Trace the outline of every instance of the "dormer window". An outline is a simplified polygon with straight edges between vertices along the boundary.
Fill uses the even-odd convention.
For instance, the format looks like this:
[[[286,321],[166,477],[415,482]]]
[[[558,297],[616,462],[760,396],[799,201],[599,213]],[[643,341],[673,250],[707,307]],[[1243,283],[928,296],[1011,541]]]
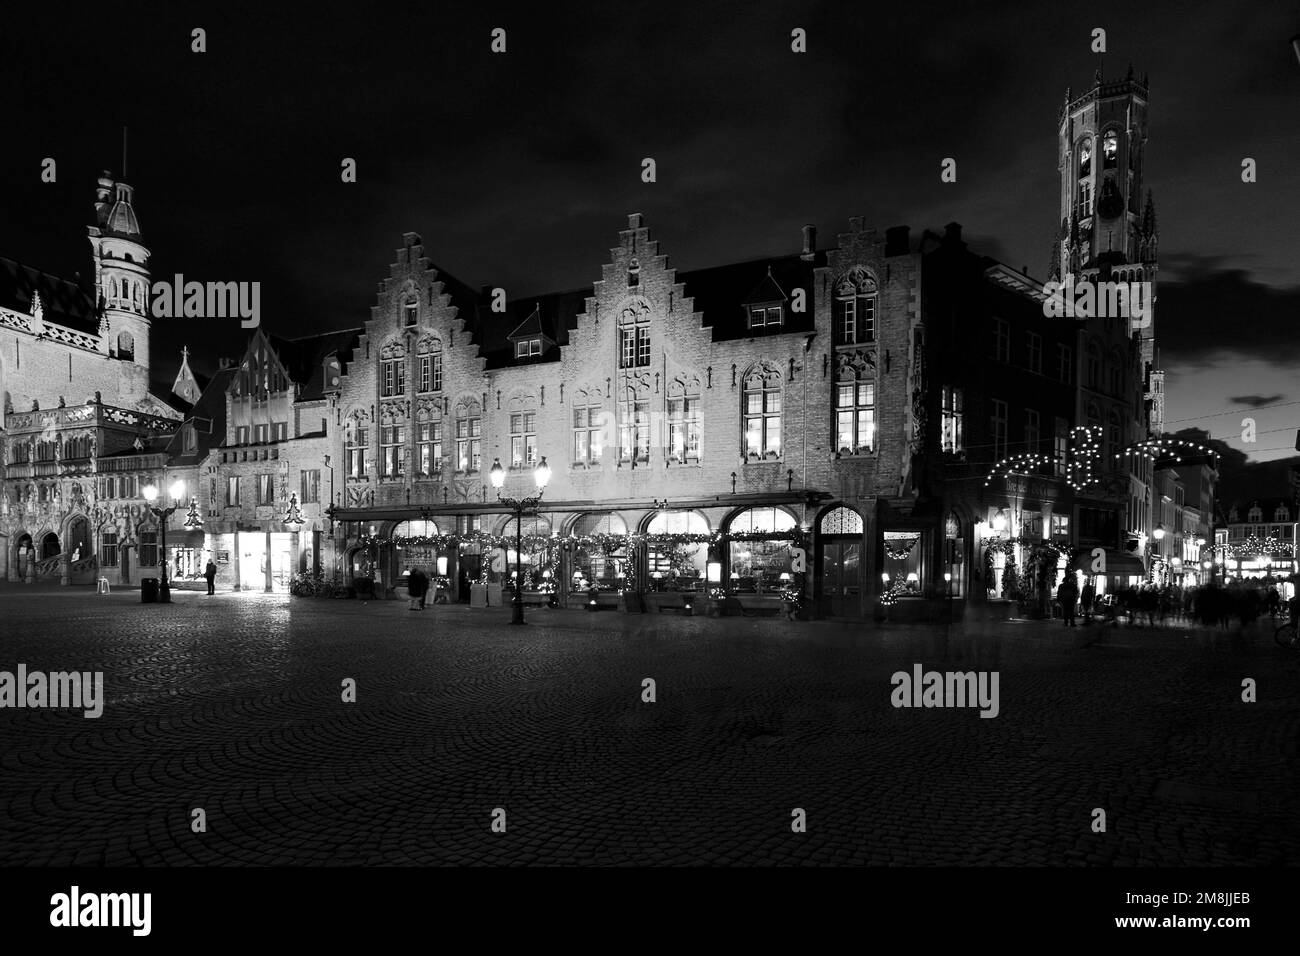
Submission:
[[[516,358],[528,358],[540,356],[542,352],[542,344],[540,338],[527,339],[516,341]]]
[[[749,307],[749,329],[771,327],[780,327],[783,322],[783,311],[780,304],[772,305],[757,305]]]
[[[1257,506],[1250,508],[1248,515],[1248,522],[1255,523],[1262,521],[1262,509]]]
[[[418,305],[416,301],[411,301],[404,304],[404,325],[407,327],[413,327],[417,325],[418,315]]]
[[[1280,522],[1285,522],[1289,521],[1289,510],[1283,505],[1279,505],[1275,511],[1274,520]]]
[[[629,267],[628,280],[628,287],[639,287],[639,273],[640,269],[638,259],[633,258]]]

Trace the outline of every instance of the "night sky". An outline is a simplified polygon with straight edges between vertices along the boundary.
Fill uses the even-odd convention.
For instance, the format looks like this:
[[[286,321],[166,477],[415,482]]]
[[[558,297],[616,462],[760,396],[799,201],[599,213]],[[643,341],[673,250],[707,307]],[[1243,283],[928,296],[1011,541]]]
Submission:
[[[1300,401],[1300,66],[1287,41],[1300,27],[1295,4],[990,4],[751,3],[537,4],[516,13],[497,5],[296,4],[273,10],[214,5],[131,8],[41,4],[8,11],[0,43],[6,134],[0,156],[0,254],[67,276],[90,273],[87,226],[98,170],[122,168],[122,126],[130,127],[128,166],[155,278],[261,282],[263,324],[283,336],[362,324],[404,231],[420,232],[431,260],[473,287],[501,284],[513,296],[592,284],[630,211],[641,211],[671,266],[685,269],[799,250],[801,223],[816,223],[824,246],[857,214],[876,227],[938,228],[956,219],[972,247],[1043,279],[1057,222],[1056,119],[1067,85],[1082,93],[1099,63],[1089,47],[1093,27],[1107,29],[1106,77],[1121,77],[1130,62],[1152,82],[1146,184],[1154,190],[1161,238],[1161,280],[1156,316],[1171,430],[1198,424],[1262,460],[1292,454]],[[187,343],[201,372],[240,352],[246,335],[236,320],[154,322],[157,377],[170,377]],[[1249,412],[1258,420],[1259,442],[1240,444],[1240,419]],[[639,162],[648,155],[658,162],[658,183],[642,184]],[[508,53],[489,52],[490,30],[507,29]],[[808,31],[808,54],[789,52],[793,27]],[[940,160],[958,159],[958,183],[940,182]],[[358,160],[358,183],[340,182],[342,157]],[[190,30],[206,28],[208,53],[190,53]],[[58,160],[57,184],[40,183],[41,160]],[[1258,183],[1241,183],[1242,157],[1258,161]]]

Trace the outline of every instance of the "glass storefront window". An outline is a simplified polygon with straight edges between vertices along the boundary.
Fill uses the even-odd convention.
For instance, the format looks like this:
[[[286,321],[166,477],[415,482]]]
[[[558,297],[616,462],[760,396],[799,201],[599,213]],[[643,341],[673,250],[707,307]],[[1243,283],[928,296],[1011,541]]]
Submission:
[[[704,585],[708,555],[708,544],[703,542],[669,542],[650,543],[647,548],[649,585],[652,590],[699,590]],[[706,518],[697,512],[689,511],[661,512],[654,517],[647,527],[647,534],[708,534],[710,529]]]
[[[741,593],[756,593],[777,592],[782,586],[781,574],[791,574],[792,560],[792,544],[790,540],[734,540],[729,542],[730,572],[729,585],[732,590]],[[798,526],[794,517],[784,510],[772,507],[749,509],[738,514],[727,528],[730,534],[757,533],[778,533],[792,531]]]
[[[573,591],[586,591],[593,587],[603,591],[620,591],[627,587],[628,559],[625,539],[620,538],[603,544],[581,544],[575,549],[570,585]],[[611,535],[622,536],[627,534],[626,524],[620,516],[608,512],[581,515],[575,523],[572,532],[575,536],[598,535]]]
[[[904,593],[920,595],[922,590],[921,579],[921,555],[920,532],[916,531],[905,532],[885,531],[883,535],[884,539],[884,572],[889,575],[889,586],[900,588]]]

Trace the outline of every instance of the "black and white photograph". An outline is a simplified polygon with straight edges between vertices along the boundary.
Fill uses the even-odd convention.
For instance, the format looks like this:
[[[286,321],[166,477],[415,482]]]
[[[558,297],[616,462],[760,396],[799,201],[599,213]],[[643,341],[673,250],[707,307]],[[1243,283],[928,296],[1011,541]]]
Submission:
[[[309,905],[298,939],[341,943],[339,913],[359,907],[397,934],[473,918],[488,945],[518,917],[551,943],[563,909],[623,907],[660,933],[698,907],[729,934],[866,903],[879,930],[921,919],[969,944],[972,917],[991,946],[1068,938],[1233,945],[1282,932],[1300,844],[1300,9],[1292,4],[763,2],[360,5],[15,4],[0,31],[0,79],[8,111],[0,171],[0,902],[6,932],[62,944],[271,940],[257,921]],[[448,869],[571,870],[543,883],[531,872],[467,885]],[[626,870],[708,869],[667,890]]]

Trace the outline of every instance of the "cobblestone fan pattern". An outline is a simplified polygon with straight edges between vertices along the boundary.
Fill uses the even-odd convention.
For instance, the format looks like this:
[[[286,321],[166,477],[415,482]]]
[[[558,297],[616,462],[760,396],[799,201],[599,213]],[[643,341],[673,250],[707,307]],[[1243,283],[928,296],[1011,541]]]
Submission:
[[[1007,622],[980,629],[804,623],[530,610],[528,628],[508,627],[508,610],[436,606],[415,614],[402,602],[321,601],[277,596],[175,592],[173,605],[141,605],[133,595],[40,594],[0,591],[0,670],[104,670],[107,704],[98,721],[74,711],[0,710],[0,863],[7,865],[485,864],[1264,865],[1300,863],[1296,762],[1300,722],[1300,659],[1276,647],[1262,629],[1250,640],[1182,630],[1099,630]],[[981,720],[976,709],[893,709],[889,676],[919,661],[930,670],[999,670],[1001,715]],[[1241,703],[1241,678],[1257,679],[1259,703]],[[790,832],[793,807],[807,809],[808,833]],[[1107,810],[1108,833],[1090,832],[1092,808]],[[658,703],[640,702],[644,677],[658,681]],[[357,704],[340,701],[344,677],[358,681]],[[193,807],[207,812],[208,833],[190,832]],[[507,833],[489,830],[495,807],[506,808]]]

